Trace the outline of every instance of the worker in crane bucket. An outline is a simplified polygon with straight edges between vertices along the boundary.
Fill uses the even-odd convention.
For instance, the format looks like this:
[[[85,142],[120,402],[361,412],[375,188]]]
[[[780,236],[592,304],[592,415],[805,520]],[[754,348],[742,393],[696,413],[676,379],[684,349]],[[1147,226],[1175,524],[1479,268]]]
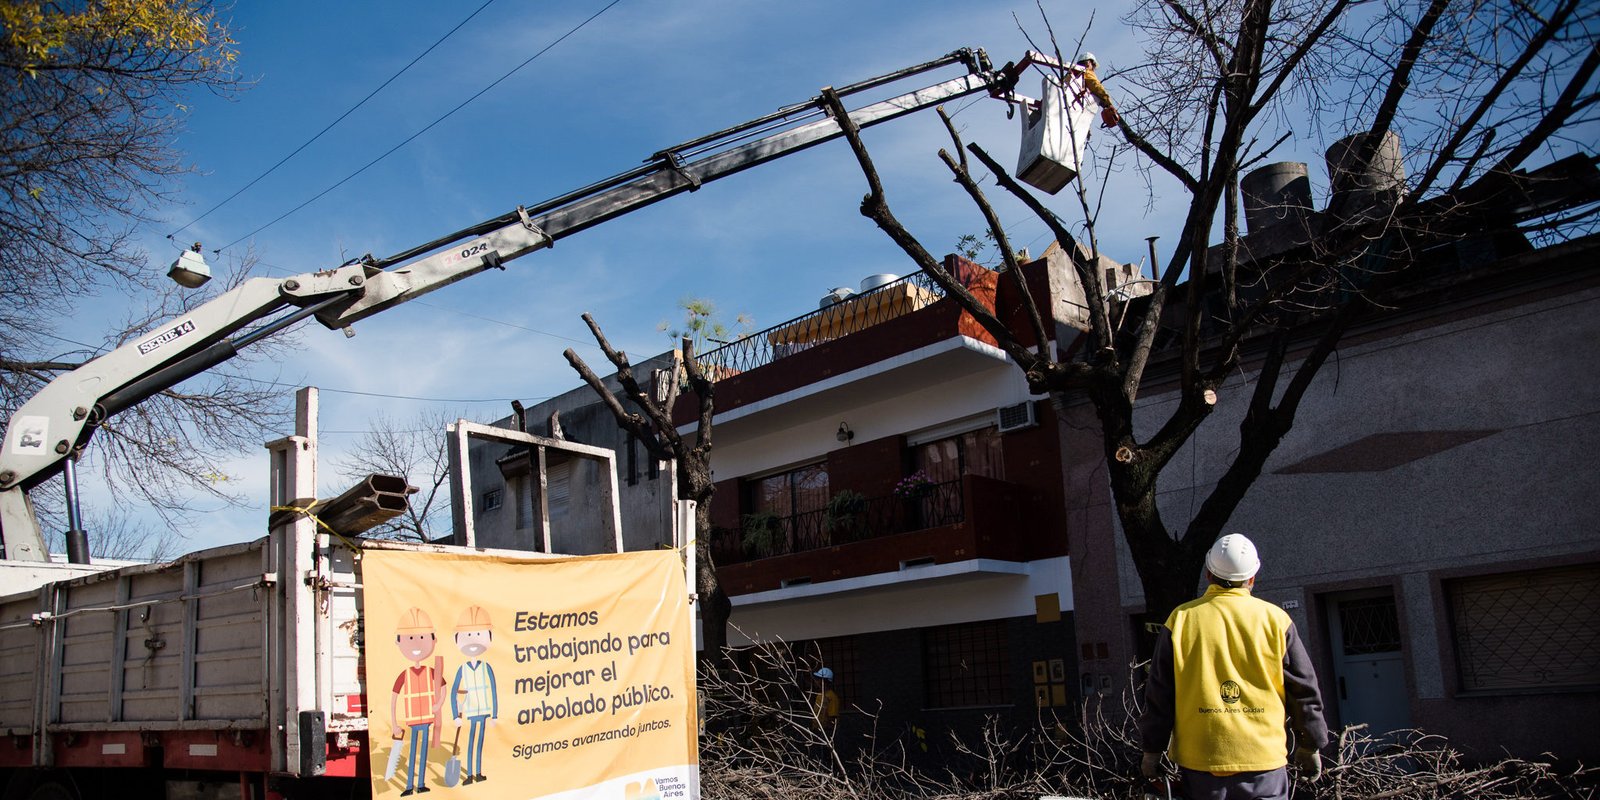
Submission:
[[[1085,88],[1101,105],[1102,126],[1108,128],[1116,127],[1120,120],[1120,116],[1116,110],[1108,92],[1096,75],[1097,60],[1093,52],[1084,52],[1076,63],[1082,70]]]
[[[1143,753],[1141,768],[1147,778],[1159,777],[1163,750],[1176,764],[1190,800],[1282,800],[1288,798],[1289,780],[1286,768],[1291,749],[1301,777],[1314,780],[1322,772],[1319,751],[1330,741],[1315,671],[1289,615],[1276,605],[1251,596],[1260,562],[1254,543],[1241,534],[1228,534],[1218,539],[1206,556],[1207,588],[1203,597],[1175,608],[1159,633],[1145,691],[1146,710],[1138,722]]]

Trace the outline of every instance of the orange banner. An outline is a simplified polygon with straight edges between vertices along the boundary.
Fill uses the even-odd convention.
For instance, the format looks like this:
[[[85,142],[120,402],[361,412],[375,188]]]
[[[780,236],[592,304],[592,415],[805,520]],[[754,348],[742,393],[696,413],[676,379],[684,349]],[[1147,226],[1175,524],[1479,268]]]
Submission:
[[[698,797],[697,730],[692,625],[682,561],[674,551],[659,551],[541,560],[448,553],[373,549],[363,553],[365,662],[373,798],[412,796],[425,786],[431,798],[520,798],[558,800],[693,800]]]

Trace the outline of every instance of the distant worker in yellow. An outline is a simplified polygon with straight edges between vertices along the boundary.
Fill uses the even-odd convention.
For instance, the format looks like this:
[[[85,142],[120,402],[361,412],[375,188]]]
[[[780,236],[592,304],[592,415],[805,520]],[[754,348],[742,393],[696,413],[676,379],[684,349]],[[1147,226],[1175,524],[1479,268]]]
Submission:
[[[1101,105],[1102,126],[1108,128],[1116,127],[1120,120],[1120,115],[1116,110],[1110,96],[1096,74],[1097,60],[1093,52],[1084,52],[1076,64],[1082,69],[1085,88]]]
[[[1143,752],[1142,771],[1148,778],[1157,778],[1163,750],[1178,765],[1187,797],[1193,800],[1286,800],[1290,789],[1286,768],[1291,747],[1301,775],[1314,780],[1321,772],[1320,749],[1330,741],[1315,671],[1289,615],[1275,604],[1251,596],[1260,561],[1254,544],[1241,534],[1220,536],[1204,560],[1209,584],[1203,597],[1176,607],[1159,633],[1145,691],[1147,707],[1138,724]]]
[[[429,748],[430,730],[436,723],[444,698],[444,679],[433,666],[425,663],[436,648],[436,634],[430,618],[421,609],[411,608],[402,613],[396,628],[396,643],[403,657],[412,662],[412,666],[399,674],[394,682],[391,700],[391,711],[394,745],[398,749],[407,729],[411,734],[406,787],[400,797],[432,791],[424,785]]]
[[[834,674],[830,668],[823,665],[812,674],[813,687],[811,701],[813,715],[821,729],[831,737],[841,712],[840,698],[832,686]]]
[[[470,606],[459,616],[455,631],[455,643],[467,660],[456,671],[451,694],[452,715],[460,725],[463,721],[469,725],[467,755],[463,785],[486,781],[482,764],[486,727],[498,719],[498,698],[494,670],[480,658],[489,649],[493,638],[492,626],[488,611],[478,606]]]

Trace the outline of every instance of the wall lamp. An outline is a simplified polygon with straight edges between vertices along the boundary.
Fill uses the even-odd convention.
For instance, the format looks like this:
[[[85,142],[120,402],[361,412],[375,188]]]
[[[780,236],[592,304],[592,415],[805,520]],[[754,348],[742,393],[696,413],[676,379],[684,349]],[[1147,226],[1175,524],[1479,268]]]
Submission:
[[[840,424],[836,433],[836,439],[840,442],[848,444],[854,438],[855,434],[853,430],[848,426],[847,422],[842,421]]]

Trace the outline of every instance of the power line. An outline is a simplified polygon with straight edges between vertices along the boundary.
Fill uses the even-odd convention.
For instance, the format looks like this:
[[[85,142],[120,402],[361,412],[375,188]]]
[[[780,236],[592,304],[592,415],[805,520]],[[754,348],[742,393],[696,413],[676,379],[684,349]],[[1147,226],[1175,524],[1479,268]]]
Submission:
[[[581,29],[622,0],[614,0],[584,21],[537,52],[532,56],[427,125],[409,136],[354,172],[267,223],[214,251],[218,253],[267,229],[338,188],[388,157],[446,119],[451,117],[471,103]]]
[[[468,404],[483,403],[497,403],[517,401],[535,398],[497,398],[475,399],[437,398],[421,397],[343,389],[339,389],[318,387],[319,391],[361,396],[415,401]]]
[[[407,71],[491,4],[495,0],[487,0],[483,4],[391,76],[309,139],[229,196],[190,221],[166,236],[170,239],[221,208],[268,176],[320,138]]]
[[[324,392],[390,399],[430,402],[470,404],[487,403],[497,403],[517,401],[539,401],[549,399],[549,396],[506,398],[463,399],[455,398],[437,398],[402,395],[318,386],[319,392]],[[295,389],[301,388],[301,384],[278,381],[233,374],[231,378],[274,388]]]

